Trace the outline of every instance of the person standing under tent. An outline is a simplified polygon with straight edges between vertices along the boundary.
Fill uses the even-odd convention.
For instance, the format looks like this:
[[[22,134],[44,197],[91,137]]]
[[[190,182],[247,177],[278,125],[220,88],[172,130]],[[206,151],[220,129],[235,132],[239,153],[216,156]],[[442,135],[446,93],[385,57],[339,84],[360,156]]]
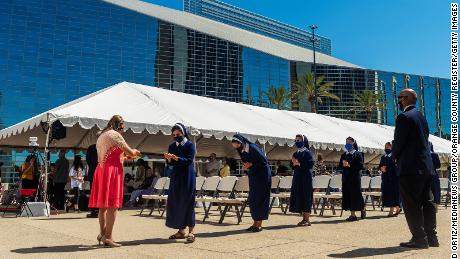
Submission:
[[[248,170],[249,186],[249,197],[248,197],[251,215],[254,221],[253,224],[247,231],[258,232],[262,231],[262,224],[263,220],[267,220],[269,215],[269,208],[271,188],[271,172],[267,157],[263,153],[261,149],[243,136],[239,134],[235,134],[232,139],[232,146],[236,149],[240,156],[243,163],[243,169]]]
[[[172,165],[172,171],[170,177],[170,183],[168,192],[167,207],[166,226],[171,228],[178,229],[178,232],[168,238],[171,239],[186,239],[187,243],[191,243],[195,241],[194,229],[195,225],[195,215],[196,175],[194,165],[194,161],[196,153],[195,145],[190,141],[186,127],[180,123],[176,123],[171,130],[172,135],[174,139],[173,143],[169,145],[168,152],[163,155],[168,165]],[[184,232],[188,226],[188,235]]]
[[[21,173],[22,171],[21,178],[21,188],[24,189],[36,189],[37,187],[35,184],[34,175],[36,164],[35,162],[36,158],[34,155],[29,155],[24,162],[21,167]]]
[[[64,209],[65,197],[65,187],[69,177],[69,161],[65,158],[66,152],[67,151],[63,150],[59,150],[59,157],[56,161],[55,163],[56,169],[56,175],[54,179],[55,187],[55,195],[56,207],[59,211]]]
[[[385,155],[382,156],[380,160],[379,166],[381,174],[382,184],[382,206],[391,208],[389,213],[387,217],[394,217],[398,215],[401,211],[400,205],[399,186],[399,178],[396,172],[396,166],[393,160],[391,150],[392,146],[390,142],[385,143]]]
[[[71,180],[71,187],[73,191],[74,197],[73,201],[67,205],[66,206],[66,211],[68,211],[70,206],[73,205],[74,209],[74,211],[79,211],[79,204],[81,192],[83,190],[84,174],[84,168],[82,160],[80,155],[76,155],[74,159],[73,164],[70,170],[69,175],[69,176]]]
[[[433,199],[435,204],[436,211],[438,210],[438,206],[441,202],[441,189],[439,175],[437,171],[436,170],[440,168],[441,164],[440,159],[438,154],[434,152],[433,144],[430,141],[430,153],[433,163],[434,174],[432,178],[431,189],[433,195]]]
[[[123,160],[127,157],[140,156],[140,151],[130,148],[124,139],[121,134],[125,126],[123,119],[120,115],[114,115],[103,130],[97,140],[98,164],[94,174],[92,186],[92,190],[89,203],[89,208],[99,208],[99,215],[100,234],[96,237],[100,244],[101,240],[105,246],[114,247],[122,246],[113,240],[112,233],[116,217],[117,209],[122,208],[123,196]]]
[[[362,195],[361,186],[361,174],[360,172],[363,168],[363,159],[361,153],[357,149],[357,144],[353,137],[348,137],[346,140],[345,148],[347,151],[341,155],[340,161],[338,166],[339,170],[342,170],[342,191],[343,195],[342,202],[342,209],[351,211],[351,216],[345,220],[350,221],[357,221],[358,219],[355,212],[357,211],[361,211],[361,218],[364,219],[366,214],[364,204],[364,200]]]
[[[300,135],[296,135],[295,144],[297,150],[292,157],[292,161],[294,168],[294,173],[291,191],[289,211],[295,213],[301,213],[303,218],[297,225],[300,226],[310,226],[311,224],[309,219],[310,217],[313,199],[312,170],[314,163],[313,157],[309,149],[309,143],[307,137],[299,134]]]
[[[87,149],[86,155],[87,169],[87,175],[86,177],[90,184],[90,194],[92,189],[92,184],[94,176],[94,173],[96,169],[98,163],[98,159],[96,143],[92,145],[90,145]],[[97,218],[98,216],[98,210],[93,208],[92,208],[87,216],[89,218]]]

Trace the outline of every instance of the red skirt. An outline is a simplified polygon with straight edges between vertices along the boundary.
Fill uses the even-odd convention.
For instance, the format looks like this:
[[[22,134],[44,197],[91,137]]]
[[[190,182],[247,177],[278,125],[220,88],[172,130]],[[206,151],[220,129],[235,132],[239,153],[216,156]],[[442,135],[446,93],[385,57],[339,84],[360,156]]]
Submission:
[[[92,186],[89,203],[89,208],[121,208],[123,203],[123,188],[124,182],[123,167],[120,161],[119,156],[118,159],[107,159],[104,164],[98,164],[98,165],[95,171]]]

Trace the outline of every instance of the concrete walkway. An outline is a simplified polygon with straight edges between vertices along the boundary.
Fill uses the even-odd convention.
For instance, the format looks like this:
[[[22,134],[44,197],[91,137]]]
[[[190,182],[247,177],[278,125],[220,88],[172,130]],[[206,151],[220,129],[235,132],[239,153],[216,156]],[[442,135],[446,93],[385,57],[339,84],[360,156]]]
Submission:
[[[368,211],[368,219],[350,223],[343,221],[349,215],[345,211],[343,217],[332,216],[329,210],[324,217],[312,217],[312,227],[295,227],[300,217],[292,214],[282,215],[279,209],[274,209],[263,231],[259,233],[248,233],[244,231],[249,225],[251,221],[248,213],[241,224],[237,226],[235,217],[228,217],[223,225],[217,224],[217,211],[213,211],[213,216],[205,223],[198,223],[196,228],[197,240],[192,244],[184,244],[182,240],[177,242],[166,239],[176,231],[165,227],[164,219],[156,217],[138,216],[138,210],[124,210],[119,212],[113,237],[124,245],[120,248],[103,248],[96,246],[96,237],[98,233],[98,219],[86,219],[84,213],[73,213],[63,214],[49,218],[0,218],[0,258],[208,258],[342,258],[363,257],[396,258],[406,257],[415,258],[448,258],[450,254],[448,243],[450,238],[449,211],[442,208],[438,214],[438,229],[441,247],[424,250],[409,250],[398,247],[401,241],[407,241],[410,237],[403,214],[396,218],[385,218],[387,212],[375,211]],[[201,220],[203,215],[198,207],[197,220]]]

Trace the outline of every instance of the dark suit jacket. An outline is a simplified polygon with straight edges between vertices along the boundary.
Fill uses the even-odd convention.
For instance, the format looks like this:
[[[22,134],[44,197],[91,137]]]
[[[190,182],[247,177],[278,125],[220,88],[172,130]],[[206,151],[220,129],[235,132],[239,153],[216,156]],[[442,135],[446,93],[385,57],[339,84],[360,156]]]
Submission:
[[[92,182],[93,180],[94,173],[98,163],[98,158],[96,146],[94,143],[93,145],[89,146],[87,150],[86,156],[86,160],[88,167],[88,175],[87,177],[88,181]]]
[[[398,175],[434,175],[433,163],[431,157],[428,139],[429,134],[429,130],[427,122],[424,116],[413,106],[406,108],[406,111],[398,115],[396,121],[392,151],[393,156],[397,164],[397,171]]]

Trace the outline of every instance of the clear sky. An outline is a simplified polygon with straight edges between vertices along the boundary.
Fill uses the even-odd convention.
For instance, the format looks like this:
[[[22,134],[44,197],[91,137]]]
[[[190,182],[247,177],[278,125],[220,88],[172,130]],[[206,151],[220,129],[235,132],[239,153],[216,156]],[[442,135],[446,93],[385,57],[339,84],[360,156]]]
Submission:
[[[450,1],[441,0],[330,0],[224,0],[222,1],[239,7],[295,26],[304,28],[314,23],[319,27],[317,33],[332,40],[332,55],[336,57],[364,67],[381,70],[450,78]],[[182,0],[143,0],[176,9],[182,10]]]

